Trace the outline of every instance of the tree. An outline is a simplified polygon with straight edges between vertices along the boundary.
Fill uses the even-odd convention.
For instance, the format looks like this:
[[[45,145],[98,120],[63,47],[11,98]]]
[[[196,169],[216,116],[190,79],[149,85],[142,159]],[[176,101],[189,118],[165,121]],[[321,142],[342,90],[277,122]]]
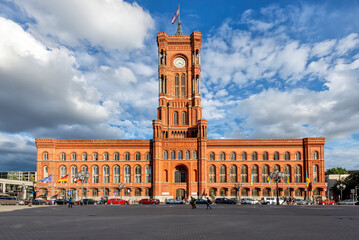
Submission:
[[[346,186],[345,190],[343,190],[343,194],[342,199],[348,199],[350,196],[350,191],[351,189],[355,189],[355,186],[359,187],[359,172],[353,172],[347,177],[346,178],[336,182],[331,189],[334,194],[338,195],[340,194],[340,190],[337,189],[337,185],[341,183],[345,184]]]
[[[339,167],[335,168],[328,169],[326,170],[325,175],[336,174],[348,174],[348,172],[345,168]]]

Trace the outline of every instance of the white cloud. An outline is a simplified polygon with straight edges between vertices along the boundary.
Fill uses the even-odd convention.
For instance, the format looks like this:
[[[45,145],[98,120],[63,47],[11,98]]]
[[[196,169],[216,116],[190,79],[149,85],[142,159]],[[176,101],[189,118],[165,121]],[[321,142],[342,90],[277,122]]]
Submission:
[[[154,22],[150,14],[136,3],[130,3],[120,0],[93,0],[89,1],[81,0],[64,0],[60,1],[54,0],[49,0],[45,1],[39,0],[16,0],[16,2],[26,10],[28,14],[37,21],[33,24],[29,24],[30,30],[34,35],[39,34],[43,37],[49,35],[63,43],[72,46],[78,46],[83,41],[87,41],[93,46],[101,46],[112,49],[121,49],[119,50],[144,47],[143,43],[148,34],[154,27]]]
[[[100,92],[88,85],[81,73],[77,69],[77,63],[71,52],[65,48],[48,49],[40,42],[35,39],[28,33],[23,30],[18,24],[0,17],[0,33],[2,37],[0,39],[0,111],[1,115],[0,124],[0,130],[4,131],[15,132],[23,131],[38,127],[49,127],[61,124],[95,123],[104,121],[108,116],[108,111],[98,103],[101,98]]]

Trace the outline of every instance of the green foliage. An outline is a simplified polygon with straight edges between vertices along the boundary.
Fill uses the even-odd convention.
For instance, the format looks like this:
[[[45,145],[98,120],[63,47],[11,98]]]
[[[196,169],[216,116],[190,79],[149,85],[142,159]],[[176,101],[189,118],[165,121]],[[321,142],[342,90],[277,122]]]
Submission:
[[[325,175],[336,174],[348,174],[348,172],[345,168],[339,167],[335,168],[328,169],[326,170]]]
[[[345,190],[343,190],[343,198],[341,199],[348,199],[350,196],[350,191],[351,189],[355,189],[355,186],[359,187],[359,172],[354,172],[344,179],[340,181],[337,181],[331,189],[332,192],[337,195],[340,195],[340,190],[337,189],[337,185],[341,183],[345,184],[346,186]]]

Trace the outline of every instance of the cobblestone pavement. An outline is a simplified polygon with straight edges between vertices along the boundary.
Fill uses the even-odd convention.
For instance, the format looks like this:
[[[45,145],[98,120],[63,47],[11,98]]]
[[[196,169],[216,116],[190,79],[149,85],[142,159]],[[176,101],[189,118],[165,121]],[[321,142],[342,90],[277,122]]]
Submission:
[[[320,239],[358,239],[359,206],[235,206],[213,205],[211,210],[206,210],[206,206],[200,206],[196,209],[191,209],[190,205],[118,205],[108,206],[75,206],[71,208],[64,206],[35,206],[31,207],[23,206],[0,206],[0,239],[44,239],[48,240],[61,239],[142,239],[150,240],[157,239],[272,239],[299,239],[303,240]]]

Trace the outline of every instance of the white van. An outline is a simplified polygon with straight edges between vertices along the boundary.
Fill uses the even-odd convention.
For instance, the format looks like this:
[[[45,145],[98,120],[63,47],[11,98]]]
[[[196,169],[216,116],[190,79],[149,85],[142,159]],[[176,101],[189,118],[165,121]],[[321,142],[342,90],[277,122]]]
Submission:
[[[266,202],[270,205],[276,205],[277,203],[277,198],[275,197],[265,197],[264,200]],[[279,199],[279,203],[280,205],[283,204],[284,200],[283,199]]]

